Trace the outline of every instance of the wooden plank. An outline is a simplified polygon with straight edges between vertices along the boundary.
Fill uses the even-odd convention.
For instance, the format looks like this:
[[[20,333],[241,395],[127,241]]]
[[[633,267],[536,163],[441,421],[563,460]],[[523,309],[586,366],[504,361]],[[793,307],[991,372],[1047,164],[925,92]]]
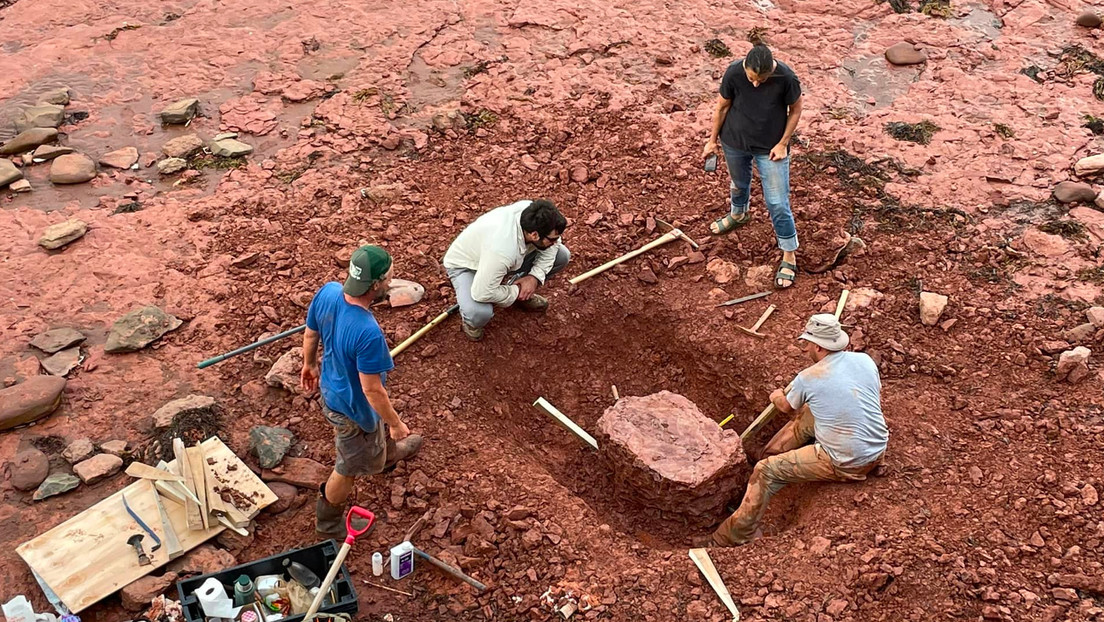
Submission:
[[[166,546],[149,553],[152,563],[148,566],[139,566],[132,547],[126,544],[127,537],[141,531],[122,506],[121,493],[125,493],[134,510],[163,538],[153,489],[158,485],[169,486],[177,483],[140,479],[52,529],[17,547],[17,553],[44,581],[70,610],[77,613],[167,563],[170,555]],[[258,477],[216,437],[204,441],[204,451],[232,470],[226,477],[228,482],[248,500],[250,506],[242,511],[258,511],[276,501],[276,497]],[[225,527],[217,524],[208,530],[188,530],[185,506],[172,502],[164,505],[171,524],[178,536],[182,550],[186,552],[220,533]]]
[[[167,551],[170,560],[180,556],[183,552],[179,539],[172,525],[171,520],[163,503],[161,494],[157,492],[155,483],[154,495],[160,518],[163,532],[163,542]]]
[[[705,548],[689,549],[689,555],[707,580],[722,602],[731,612],[733,622],[739,622],[740,614],[723,580],[720,576],[709,555]]]
[[[184,478],[184,485],[191,494],[192,499],[186,499],[185,506],[188,530],[201,530],[205,529],[199,506],[200,502],[193,481],[193,472],[189,464],[187,452],[181,439],[177,438],[173,440],[173,448],[176,459],[176,469]]]
[[[543,398],[539,397],[533,405],[541,409],[563,427],[577,436],[597,451],[598,447],[597,440],[584,430],[568,417],[561,412]]]
[[[184,477],[171,473],[155,467],[138,462],[133,462],[126,469],[126,474],[136,478],[141,478],[155,480],[163,480],[184,482]]]
[[[187,462],[191,473],[191,483],[194,491],[199,500],[199,508],[203,529],[209,529],[210,525],[210,506],[207,497],[206,474],[206,469],[204,465],[203,453],[201,449],[197,451],[197,447],[191,447],[186,449]]]

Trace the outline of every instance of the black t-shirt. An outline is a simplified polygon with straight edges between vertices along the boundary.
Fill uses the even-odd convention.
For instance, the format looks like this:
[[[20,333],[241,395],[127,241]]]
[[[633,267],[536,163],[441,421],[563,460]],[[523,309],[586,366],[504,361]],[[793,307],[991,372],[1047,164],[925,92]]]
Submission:
[[[741,59],[731,64],[726,71],[720,86],[720,96],[733,102],[723,123],[720,136],[721,142],[731,148],[758,154],[768,153],[783,137],[788,114],[788,107],[796,102],[801,95],[801,85],[793,70],[778,60],[776,69],[766,81],[755,88],[748,79]]]

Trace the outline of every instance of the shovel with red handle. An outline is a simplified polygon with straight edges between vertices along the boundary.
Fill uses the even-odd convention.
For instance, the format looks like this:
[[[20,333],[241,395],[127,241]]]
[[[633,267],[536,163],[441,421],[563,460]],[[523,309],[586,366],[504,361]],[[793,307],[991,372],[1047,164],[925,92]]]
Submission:
[[[318,611],[325,596],[340,570],[344,561],[356,538],[367,532],[373,525],[375,517],[372,512],[358,506],[353,506],[347,515],[346,522],[347,536],[307,612],[303,618],[304,622],[309,622]],[[355,515],[369,521],[364,528],[357,530],[352,527],[352,520]]]

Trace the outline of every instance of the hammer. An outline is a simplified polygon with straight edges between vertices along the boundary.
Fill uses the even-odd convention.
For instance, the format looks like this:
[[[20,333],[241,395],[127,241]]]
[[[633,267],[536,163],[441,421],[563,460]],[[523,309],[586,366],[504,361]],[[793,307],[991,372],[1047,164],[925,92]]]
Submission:
[[[657,247],[678,239],[682,239],[688,242],[695,250],[699,247],[697,243],[679,229],[664,221],[656,219],[657,227],[665,232],[663,235],[637,249],[623,255],[569,280],[572,285],[577,284],[609,269]]]
[[[746,333],[759,338],[763,338],[767,336],[758,332],[758,331],[762,325],[776,309],[775,305],[770,304],[763,313],[750,329],[739,325],[738,328]]]

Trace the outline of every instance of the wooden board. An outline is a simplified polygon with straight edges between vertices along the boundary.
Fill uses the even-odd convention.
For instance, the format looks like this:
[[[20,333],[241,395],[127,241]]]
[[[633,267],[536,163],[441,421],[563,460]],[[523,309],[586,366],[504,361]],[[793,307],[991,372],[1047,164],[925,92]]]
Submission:
[[[714,565],[706,548],[689,549],[689,556],[703,574],[722,602],[731,612],[733,622],[740,622],[740,614],[727,588]]]
[[[142,479],[137,481],[56,527],[17,547],[17,553],[44,581],[70,610],[77,613],[167,563],[170,559],[166,546],[150,554],[152,565],[139,566],[133,548],[125,544],[129,536],[142,531],[122,506],[121,493],[125,492],[133,510],[164,539],[155,499],[154,481]],[[203,443],[206,456],[215,458],[216,464],[211,467],[216,479],[240,492],[246,514],[254,513],[276,501],[276,495],[235,455],[216,436]],[[225,528],[218,524],[207,530],[197,531],[188,529],[184,506],[172,502],[163,504],[183,550],[188,551],[220,533]]]
[[[204,522],[200,513],[200,502],[193,480],[193,472],[190,466],[187,452],[181,439],[177,438],[173,440],[173,449],[176,460],[172,463],[175,472],[180,473],[184,478],[184,486],[190,493],[191,500],[186,500],[185,504],[187,527],[192,530],[204,530]]]
[[[594,449],[598,450],[598,444],[595,438],[585,431],[572,420],[561,412],[541,396],[533,404],[551,417],[563,427],[577,436]]]
[[[203,450],[197,446],[186,449],[187,462],[191,472],[191,479],[192,489],[200,501],[199,508],[203,529],[209,529],[211,524],[210,517],[210,506],[208,502],[206,479],[206,469]]]
[[[133,477],[156,480],[177,481],[184,481],[183,477],[139,462],[134,462],[127,466],[125,473]]]

